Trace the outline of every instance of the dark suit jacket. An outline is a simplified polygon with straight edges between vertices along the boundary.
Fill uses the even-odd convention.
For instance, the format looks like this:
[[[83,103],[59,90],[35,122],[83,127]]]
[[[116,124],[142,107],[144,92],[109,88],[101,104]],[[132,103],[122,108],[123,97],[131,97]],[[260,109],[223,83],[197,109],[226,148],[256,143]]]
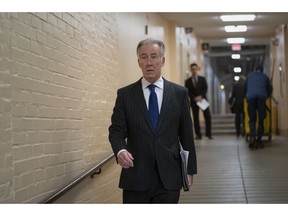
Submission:
[[[208,90],[207,83],[205,77],[201,76],[198,75],[198,77],[197,88],[194,87],[193,82],[191,77],[190,77],[185,81],[185,85],[188,89],[189,96],[191,101],[191,103],[195,103],[194,98],[197,96],[201,95],[203,99],[204,98],[207,99],[206,95],[207,93],[207,88]]]
[[[228,102],[231,106],[233,102],[234,99],[234,105],[233,105],[235,114],[236,113],[241,113],[243,112],[244,104],[244,100],[245,96],[244,93],[244,89],[243,86],[245,85],[238,82],[236,82],[235,84],[234,82],[232,89],[232,93],[229,99],[228,98]]]
[[[122,149],[126,149],[131,153],[134,158],[134,167],[126,169],[122,168],[119,185],[120,188],[128,190],[144,191],[150,189],[151,182],[150,177],[157,164],[160,177],[165,188],[169,190],[180,190],[182,186],[181,164],[179,152],[180,151],[179,140],[182,144],[184,149],[190,152],[188,163],[188,173],[192,175],[197,173],[195,146],[194,145],[192,123],[187,89],[179,85],[170,82],[164,79],[164,85],[163,98],[159,121],[158,125],[155,131],[153,130],[150,118],[145,101],[140,78],[137,82],[117,90],[117,98],[111,119],[112,123],[109,129],[109,140],[112,146],[113,151],[117,160],[117,153]]]

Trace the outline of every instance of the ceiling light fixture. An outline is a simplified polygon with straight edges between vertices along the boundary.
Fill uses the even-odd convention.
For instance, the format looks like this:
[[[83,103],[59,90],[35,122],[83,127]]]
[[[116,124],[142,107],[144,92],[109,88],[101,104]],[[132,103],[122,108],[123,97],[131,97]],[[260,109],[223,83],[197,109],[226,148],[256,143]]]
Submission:
[[[232,44],[238,44],[245,43],[245,38],[241,37],[239,38],[227,38],[227,43]]]
[[[238,21],[254,21],[256,17],[254,14],[247,14],[245,15],[224,15],[220,16],[220,18],[223,22]]]
[[[230,26],[226,26],[224,27],[226,32],[246,32],[247,30],[247,26],[245,25],[238,25],[236,26],[232,25],[228,25]]]
[[[232,54],[231,57],[233,59],[240,59],[241,58],[240,54]]]
[[[235,73],[241,73],[241,67],[234,67],[234,69],[233,69]]]

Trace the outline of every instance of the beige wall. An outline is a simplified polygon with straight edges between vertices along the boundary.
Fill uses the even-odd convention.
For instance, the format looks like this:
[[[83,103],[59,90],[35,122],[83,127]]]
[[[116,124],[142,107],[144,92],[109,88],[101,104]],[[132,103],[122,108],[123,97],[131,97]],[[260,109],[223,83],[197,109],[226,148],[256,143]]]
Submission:
[[[273,96],[279,104],[272,102],[273,114],[274,119],[272,119],[272,123],[276,122],[278,123],[273,126],[277,128],[276,132],[282,135],[288,135],[288,117],[287,113],[288,107],[288,86],[287,82],[288,74],[287,67],[288,69],[288,60],[287,56],[288,50],[288,34],[287,25],[282,25],[276,30],[275,39],[279,42],[276,44],[271,42],[271,70],[274,70],[273,83]],[[280,72],[279,66],[282,65],[282,72]],[[273,61],[274,63],[274,69],[273,68]]]
[[[119,87],[121,87],[136,81],[142,77],[142,73],[138,65],[137,60],[136,49],[138,42],[144,39],[152,37],[163,40],[167,47],[168,42],[168,38],[167,34],[168,24],[164,19],[157,15],[152,13],[118,13],[118,17],[119,43],[119,75],[120,73]],[[164,76],[169,79],[169,70],[169,62],[164,65],[162,72]],[[169,48],[166,51],[166,57],[169,52]],[[146,27],[148,31],[146,35]]]
[[[166,46],[166,62],[162,70],[162,75],[167,79],[176,83],[183,85],[186,77],[186,72],[189,68],[190,61],[198,61],[199,56],[197,50],[198,43],[195,34],[185,34],[184,28],[179,28],[173,22],[169,22],[156,13],[118,13],[119,39],[119,71],[120,75],[119,86],[124,86],[137,80],[143,75],[137,63],[136,48],[139,41],[151,37],[163,40]],[[146,25],[148,30],[147,35],[145,31]],[[182,55],[182,62],[180,58]]]

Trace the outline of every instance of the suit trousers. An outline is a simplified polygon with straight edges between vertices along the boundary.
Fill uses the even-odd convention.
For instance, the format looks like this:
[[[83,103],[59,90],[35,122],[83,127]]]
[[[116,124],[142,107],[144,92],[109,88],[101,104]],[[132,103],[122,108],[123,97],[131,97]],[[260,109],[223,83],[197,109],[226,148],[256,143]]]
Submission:
[[[160,178],[156,164],[155,167],[152,178],[153,178],[153,183],[150,190],[146,191],[135,191],[123,190],[123,203],[126,204],[141,204],[139,203],[146,204],[152,203],[165,204],[177,204],[179,200],[180,194],[180,190],[170,191],[166,190],[163,185]]]
[[[197,104],[193,102],[194,103],[191,103],[192,112],[193,114],[194,128],[196,136],[202,136],[201,133],[199,118],[199,113],[200,109]],[[203,113],[205,121],[205,135],[207,136],[211,136],[211,116],[210,112],[209,107],[207,109],[203,111]]]
[[[248,106],[249,123],[250,131],[250,137],[255,137],[257,134],[257,138],[260,139],[262,138],[264,130],[264,120],[266,116],[266,101],[265,99],[253,98],[254,99],[249,99],[247,100]],[[257,111],[258,113],[258,128],[256,132],[256,125],[257,115]]]
[[[235,121],[236,135],[239,136],[244,133],[244,111],[235,111]]]

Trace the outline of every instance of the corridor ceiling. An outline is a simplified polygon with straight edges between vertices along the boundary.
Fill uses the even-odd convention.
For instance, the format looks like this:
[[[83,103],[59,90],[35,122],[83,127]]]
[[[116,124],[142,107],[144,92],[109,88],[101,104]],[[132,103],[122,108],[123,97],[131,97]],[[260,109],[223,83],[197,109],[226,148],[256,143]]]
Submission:
[[[180,27],[192,28],[193,32],[201,38],[203,43],[208,43],[212,46],[227,46],[226,37],[243,37],[247,39],[245,44],[250,45],[259,45],[268,44],[269,46],[270,39],[274,37],[275,31],[281,24],[288,24],[288,12],[286,13],[266,12],[268,13],[253,13],[257,16],[254,21],[238,22],[222,22],[219,15],[246,14],[244,13],[227,13],[211,12],[207,13],[201,12],[197,13],[197,12],[190,13],[184,12],[180,12],[170,13],[164,12],[159,14],[167,20],[176,22],[176,25]],[[247,32],[237,33],[227,33],[223,30],[225,25],[247,25]],[[251,13],[245,13],[247,14],[253,14]]]
[[[263,13],[259,12],[255,13],[256,17],[254,21],[238,22],[222,22],[219,15],[246,14],[252,14],[252,12],[246,13],[229,13],[211,12],[207,13],[203,12],[194,12],[190,13],[184,12],[161,12],[160,15],[168,21],[175,22],[176,26],[183,27],[190,30],[198,36],[202,44],[205,43],[209,45],[209,49],[205,51],[205,55],[210,58],[210,65],[212,66],[214,73],[220,81],[220,83],[225,85],[229,91],[234,81],[235,74],[233,70],[234,67],[241,67],[242,71],[241,74],[245,76],[254,69],[256,64],[267,62],[269,55],[270,44],[277,45],[276,31],[281,30],[281,24],[288,24],[288,13],[272,12]],[[226,42],[226,37],[244,37],[246,40],[244,44],[241,44],[241,51],[233,52],[231,45]],[[224,27],[226,25],[247,25],[247,32],[233,33],[229,33],[225,32]],[[236,60],[231,58],[231,53],[236,53],[241,54],[241,58]],[[272,67],[268,64],[268,70]]]

